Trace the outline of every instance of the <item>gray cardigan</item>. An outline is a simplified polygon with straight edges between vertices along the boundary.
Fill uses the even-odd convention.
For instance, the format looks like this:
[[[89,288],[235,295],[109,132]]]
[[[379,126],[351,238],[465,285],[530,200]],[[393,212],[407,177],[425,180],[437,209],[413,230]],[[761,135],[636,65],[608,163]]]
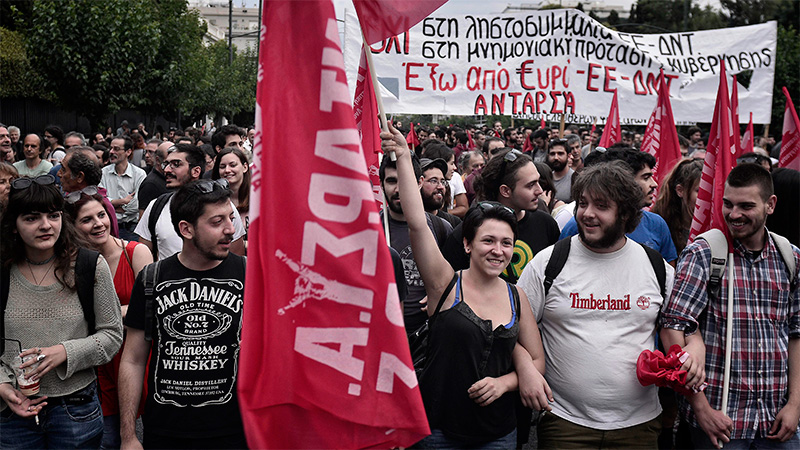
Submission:
[[[104,258],[100,256],[97,263],[94,288],[95,334],[88,335],[88,326],[77,293],[66,288],[59,283],[48,286],[38,286],[31,283],[22,275],[17,265],[11,266],[8,304],[5,313],[5,337],[21,340],[23,348],[46,347],[63,344],[67,355],[66,362],[44,375],[40,382],[40,395],[63,396],[81,390],[97,378],[93,368],[108,363],[121,347],[123,332],[120,306],[109,268]],[[6,341],[5,351],[0,359],[0,382],[12,383],[16,388],[16,380],[10,364],[18,349],[15,343]],[[0,402],[0,411],[8,406],[4,402]]]

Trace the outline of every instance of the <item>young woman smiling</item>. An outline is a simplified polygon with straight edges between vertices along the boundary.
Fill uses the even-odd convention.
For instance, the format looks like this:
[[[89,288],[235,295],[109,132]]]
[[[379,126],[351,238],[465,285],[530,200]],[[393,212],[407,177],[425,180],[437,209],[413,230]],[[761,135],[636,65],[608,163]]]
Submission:
[[[90,186],[80,191],[70,193],[66,198],[66,211],[77,232],[88,244],[92,248],[100,252],[106,260],[113,275],[114,288],[119,299],[123,318],[125,317],[135,279],[144,266],[153,262],[152,255],[147,247],[134,241],[128,242],[110,235],[111,226],[110,219],[103,204],[103,199],[94,186]],[[121,443],[119,427],[119,410],[117,390],[117,382],[122,351],[120,351],[108,364],[98,367],[97,374],[99,382],[101,402],[104,420],[103,448],[119,448]]]
[[[428,226],[409,150],[402,134],[390,126],[391,132],[381,133],[383,153],[394,151],[397,157],[398,183],[413,253],[428,296],[428,314],[431,318],[427,361],[420,378],[420,387],[432,434],[418,444],[423,448],[516,448],[516,424],[513,391],[520,389],[524,405],[539,410],[549,409],[550,391],[542,375],[544,368],[544,353],[537,326],[525,294],[498,277],[512,258],[517,223],[514,211],[497,203],[484,201],[468,211],[463,224],[463,244],[470,260],[470,268],[456,274],[442,255]]]
[[[225,147],[219,153],[216,158],[212,172],[212,179],[216,180],[222,178],[227,179],[231,193],[231,199],[238,211],[242,219],[245,226],[245,232],[249,227],[249,205],[250,183],[251,178],[248,159],[242,151],[235,147]],[[247,234],[245,234],[245,245],[247,241]]]

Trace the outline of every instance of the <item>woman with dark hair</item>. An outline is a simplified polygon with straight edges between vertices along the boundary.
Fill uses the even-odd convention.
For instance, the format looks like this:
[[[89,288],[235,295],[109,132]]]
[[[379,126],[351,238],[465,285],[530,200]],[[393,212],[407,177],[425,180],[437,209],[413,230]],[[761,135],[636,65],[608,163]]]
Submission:
[[[687,245],[703,167],[703,161],[696,159],[684,159],[677,163],[662,181],[658,191],[658,195],[651,212],[659,215],[667,222],[678,256]]]
[[[53,166],[49,161],[43,159],[43,153],[45,148],[48,144],[42,136],[34,133],[28,133],[23,140],[23,152],[26,159],[18,161],[13,164],[21,177],[35,177],[41,175],[48,174]]]
[[[146,246],[133,241],[127,241],[111,236],[111,222],[103,202],[103,198],[97,191],[96,186],[89,186],[80,191],[72,192],[66,196],[66,211],[70,222],[74,224],[77,234],[87,242],[90,248],[99,251],[108,263],[121,309],[123,320],[126,314],[134,282],[139,272],[148,264],[153,262],[152,254]],[[119,448],[121,442],[119,424],[119,408],[117,392],[117,383],[121,351],[116,354],[110,363],[98,367],[97,371],[104,422],[104,428],[102,444],[103,448]]]
[[[249,163],[245,154],[239,149],[235,147],[224,147],[216,156],[212,172],[211,178],[215,180],[224,178],[228,181],[231,192],[231,199],[240,214],[245,225],[245,232],[249,227],[249,205],[250,185],[251,175],[249,169]]]
[[[420,387],[432,434],[420,442],[421,448],[464,448],[474,446],[485,448],[514,448],[516,444],[515,394],[509,393],[520,388],[524,405],[539,410],[549,409],[549,388],[543,378],[544,354],[538,330],[525,294],[498,277],[511,261],[517,227],[516,216],[511,209],[494,202],[481,202],[467,213],[463,226],[463,244],[470,261],[470,267],[456,274],[442,255],[428,226],[408,147],[401,133],[390,126],[391,133],[381,133],[383,153],[394,151],[397,157],[398,183],[413,254],[427,293],[430,330],[427,361],[420,377]]]
[[[77,281],[85,278],[86,274],[76,274],[75,266],[81,242],[69,221],[63,220],[64,199],[54,184],[54,176],[45,175],[35,178],[21,178],[13,181],[8,207],[0,225],[4,238],[1,243],[3,276],[9,282],[8,299],[4,313],[4,336],[21,342],[22,353],[7,341],[0,362],[0,379],[14,382],[0,382],[0,448],[98,448],[102,437],[103,421],[98,398],[94,367],[107,363],[119,349],[122,342],[122,326],[120,310],[108,266],[102,256],[98,257],[94,273],[93,303],[94,321],[89,325],[77,291]],[[18,387],[15,369],[27,370],[22,378],[30,382],[40,381],[39,397],[27,398]]]
[[[564,202],[556,198],[556,188],[553,179],[552,170],[548,165],[543,162],[533,162],[540,175],[539,183],[543,191],[539,196],[546,204],[551,216],[557,221],[560,231],[568,223],[573,216],[573,210]]]

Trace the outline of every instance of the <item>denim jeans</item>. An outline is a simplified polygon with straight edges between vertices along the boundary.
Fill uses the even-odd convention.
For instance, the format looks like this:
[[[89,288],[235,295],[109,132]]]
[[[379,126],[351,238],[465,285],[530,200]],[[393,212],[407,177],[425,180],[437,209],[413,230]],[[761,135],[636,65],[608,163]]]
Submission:
[[[103,417],[104,425],[103,435],[100,449],[119,449],[121,445],[120,426],[120,416],[117,414]]]
[[[91,396],[91,400],[86,403],[77,405],[66,402],[62,399],[48,399],[47,404],[38,415],[40,424],[37,425],[34,418],[22,418],[14,414],[8,407],[0,413],[0,449],[11,449],[54,448],[56,449],[87,448],[99,449],[103,431],[103,420],[95,381],[91,385],[74,394]]]
[[[425,438],[414,446],[415,448],[428,449],[464,449],[487,450],[503,450],[516,448],[517,434],[516,429],[507,435],[492,441],[481,444],[469,445],[459,441],[449,438],[439,429],[431,430],[431,435]]]

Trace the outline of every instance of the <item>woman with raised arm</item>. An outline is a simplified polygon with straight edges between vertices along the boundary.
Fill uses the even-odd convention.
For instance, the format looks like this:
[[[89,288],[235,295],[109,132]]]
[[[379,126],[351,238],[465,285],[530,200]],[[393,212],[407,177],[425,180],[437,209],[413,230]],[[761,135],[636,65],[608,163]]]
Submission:
[[[539,410],[548,410],[552,395],[544,377],[544,353],[538,330],[524,293],[499,278],[512,257],[516,228],[514,212],[498,203],[482,202],[468,212],[463,225],[464,245],[470,260],[470,268],[456,274],[442,255],[428,226],[409,150],[402,134],[390,126],[391,132],[381,133],[383,153],[395,152],[397,158],[398,184],[414,257],[428,295],[428,313],[430,320],[429,352],[425,368],[420,377],[420,387],[432,434],[420,442],[421,448],[514,448],[516,444],[516,424],[513,391],[520,389],[524,405]]]

